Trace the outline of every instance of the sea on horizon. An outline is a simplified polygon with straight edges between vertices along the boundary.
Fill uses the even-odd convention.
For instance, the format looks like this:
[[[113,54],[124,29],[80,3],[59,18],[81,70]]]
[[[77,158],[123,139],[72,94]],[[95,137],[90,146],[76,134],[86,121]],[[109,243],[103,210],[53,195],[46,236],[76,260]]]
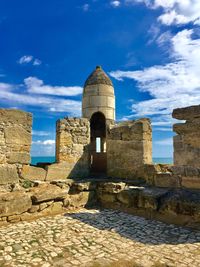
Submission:
[[[31,159],[31,163],[32,165],[36,165],[38,162],[42,162],[53,163],[55,162],[55,157],[51,156],[52,157],[32,157]],[[153,158],[153,163],[160,164],[173,164],[173,158]]]

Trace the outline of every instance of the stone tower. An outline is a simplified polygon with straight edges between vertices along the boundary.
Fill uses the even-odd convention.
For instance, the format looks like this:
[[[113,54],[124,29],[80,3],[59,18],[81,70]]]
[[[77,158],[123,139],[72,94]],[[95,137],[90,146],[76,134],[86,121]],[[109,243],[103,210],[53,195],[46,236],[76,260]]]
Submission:
[[[90,75],[85,82],[82,103],[82,117],[85,118],[91,119],[92,115],[97,112],[101,112],[105,117],[106,121],[109,120],[115,121],[115,99],[114,90],[112,82],[105,72],[104,72],[100,66],[97,66],[96,68]]]
[[[96,68],[87,79],[85,83],[84,88],[82,103],[82,117],[87,118],[90,122],[90,144],[89,148],[90,154],[90,161],[91,171],[94,173],[105,173],[107,169],[107,133],[108,125],[114,122],[115,118],[115,98],[113,85],[110,79],[100,66],[97,66]]]

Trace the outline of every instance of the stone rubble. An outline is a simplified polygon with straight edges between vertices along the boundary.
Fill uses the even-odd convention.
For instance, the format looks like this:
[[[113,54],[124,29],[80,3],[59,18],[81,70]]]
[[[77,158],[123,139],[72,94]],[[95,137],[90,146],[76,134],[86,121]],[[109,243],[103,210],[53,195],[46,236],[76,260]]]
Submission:
[[[157,263],[161,264],[158,266],[183,267],[189,266],[196,267],[200,266],[200,232],[155,221],[149,220],[117,211],[107,210],[92,210],[80,209],[73,212],[68,211],[66,214],[43,218],[30,222],[21,222],[0,228],[0,266],[9,267],[30,267],[34,266],[39,267],[61,266],[68,267],[84,266],[91,267],[94,262],[109,263],[126,260],[145,267],[150,267]],[[123,267],[123,263],[119,266]]]

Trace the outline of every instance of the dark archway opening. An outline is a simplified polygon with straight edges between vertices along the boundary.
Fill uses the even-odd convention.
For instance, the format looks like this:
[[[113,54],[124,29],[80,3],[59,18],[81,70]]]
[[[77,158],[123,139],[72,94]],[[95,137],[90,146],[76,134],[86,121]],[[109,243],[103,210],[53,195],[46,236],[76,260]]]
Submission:
[[[94,174],[106,174],[107,168],[107,164],[106,143],[106,120],[104,115],[100,112],[97,112],[92,115],[90,122],[91,136],[90,152],[91,166],[91,173]]]

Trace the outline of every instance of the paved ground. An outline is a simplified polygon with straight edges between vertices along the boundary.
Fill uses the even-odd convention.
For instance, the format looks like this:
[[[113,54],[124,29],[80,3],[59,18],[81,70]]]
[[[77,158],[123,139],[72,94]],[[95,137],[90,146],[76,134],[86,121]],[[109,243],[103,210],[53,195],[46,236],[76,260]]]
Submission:
[[[14,266],[19,267],[40,266],[44,267],[55,266],[62,266],[66,267],[79,266],[90,266],[90,263],[96,260],[103,262],[105,259],[111,262],[117,259],[127,259],[139,263],[143,266],[151,267],[154,262],[166,263],[166,266],[188,266],[193,267],[200,266],[200,232],[193,232],[182,228],[164,224],[159,222],[151,221],[138,217],[115,211],[107,210],[100,211],[96,210],[87,210],[83,209],[73,213],[68,213],[64,215],[58,215],[54,217],[46,217],[33,222],[22,222],[4,227],[0,227],[0,266]]]

